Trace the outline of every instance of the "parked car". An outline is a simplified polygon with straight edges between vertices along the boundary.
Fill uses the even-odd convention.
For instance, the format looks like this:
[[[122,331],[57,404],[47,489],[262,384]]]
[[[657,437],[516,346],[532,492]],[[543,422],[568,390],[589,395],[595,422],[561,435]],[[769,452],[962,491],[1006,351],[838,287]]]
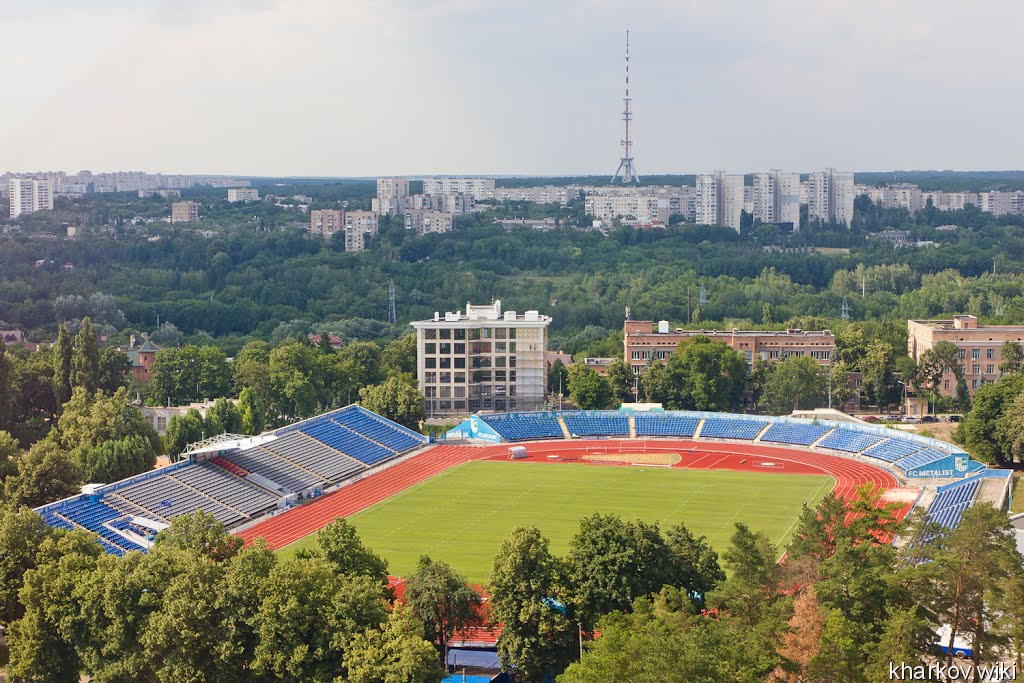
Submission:
[[[949,422],[955,423],[959,423],[961,420],[961,416],[959,415],[950,415],[948,418]]]
[[[929,423],[933,423],[938,422],[938,420],[935,416],[931,415],[926,415],[921,418],[921,422]]]
[[[916,424],[922,421],[921,419],[915,416],[905,416],[902,420],[903,423],[908,424]]]

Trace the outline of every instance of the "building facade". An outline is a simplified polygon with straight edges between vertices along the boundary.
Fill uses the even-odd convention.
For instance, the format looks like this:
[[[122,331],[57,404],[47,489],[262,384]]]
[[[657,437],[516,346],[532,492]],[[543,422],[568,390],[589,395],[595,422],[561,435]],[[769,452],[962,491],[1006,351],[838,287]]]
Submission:
[[[459,178],[433,177],[423,179],[423,194],[431,195],[468,194],[475,199],[486,199],[490,193],[492,196],[495,189],[495,180],[491,178]]]
[[[252,188],[229,188],[227,196],[228,201],[233,203],[238,202],[257,201],[259,198],[259,193],[258,189]]]
[[[172,202],[171,223],[180,223],[197,222],[199,219],[199,203],[192,201],[184,201],[180,202]]]
[[[402,214],[407,206],[409,194],[409,179],[397,177],[377,178],[376,185],[376,196],[372,201],[372,210],[377,213],[394,216]]]
[[[424,209],[406,209],[404,213],[405,230],[413,231],[418,235],[449,232],[453,229],[454,221],[454,214]]]
[[[1002,361],[1002,344],[1009,340],[1024,345],[1024,326],[1014,325],[989,325],[979,324],[977,318],[971,315],[959,315],[947,320],[908,320],[908,354],[915,362],[919,362],[921,355],[939,342],[945,341],[953,343],[957,348],[963,374],[969,393],[972,397],[981,384],[997,381],[1001,375],[999,366]],[[955,396],[956,382],[954,373],[950,371],[943,375],[940,391],[943,396]]]
[[[355,252],[363,251],[367,240],[378,234],[378,214],[371,211],[345,211],[333,209],[324,209],[310,211],[310,234],[326,239],[331,239],[336,233],[344,232],[346,251]]]
[[[547,378],[545,355],[550,317],[531,310],[519,315],[516,311],[502,311],[500,299],[489,305],[467,305],[465,311],[435,313],[433,319],[411,322],[417,336],[417,377],[425,402],[426,416],[459,416],[484,411],[518,411],[538,409],[545,403],[547,394]]]
[[[790,356],[809,356],[825,367],[831,363],[835,348],[835,338],[830,330],[812,331],[793,329],[782,331],[718,331],[671,329],[667,321],[628,321],[624,322],[624,359],[636,375],[640,375],[648,364],[655,361],[666,362],[679,343],[696,336],[705,336],[715,341],[723,342],[744,355],[751,366],[758,357],[764,360],[780,360]]]
[[[17,218],[22,215],[42,210],[53,210],[53,180],[34,178],[10,178],[8,185],[8,195],[10,203],[10,218]]]
[[[744,204],[744,177],[738,174],[727,174],[721,171],[711,174],[701,174],[697,176],[696,183],[695,222],[699,224],[729,227],[739,232]]]
[[[315,235],[325,239],[331,238],[335,233],[343,229],[345,212],[341,210],[329,209],[321,209],[310,211],[310,232]]]
[[[766,223],[789,227],[796,233],[800,228],[800,181],[798,173],[787,173],[774,168],[770,172],[753,174],[753,202],[752,211],[754,219]]]
[[[809,173],[807,184],[808,220],[819,220],[826,223],[840,224],[850,228],[852,222],[855,196],[854,179],[853,173],[830,168],[823,171]]]

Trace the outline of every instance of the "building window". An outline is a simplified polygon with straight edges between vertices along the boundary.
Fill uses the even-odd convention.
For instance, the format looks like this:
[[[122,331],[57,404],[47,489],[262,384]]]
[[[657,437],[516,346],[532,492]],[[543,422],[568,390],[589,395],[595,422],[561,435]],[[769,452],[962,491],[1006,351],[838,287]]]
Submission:
[[[466,346],[465,343],[454,343],[454,354],[465,354],[465,350]]]
[[[978,381],[979,380],[975,379],[971,381],[972,386],[972,390],[976,390],[978,387]]]
[[[455,386],[454,389],[454,394],[453,394],[455,398],[464,398],[466,394],[466,390],[464,386]]]
[[[508,328],[508,338],[511,339],[516,339],[516,328]]]
[[[439,343],[439,353],[444,355],[445,354],[451,354],[451,343]]]
[[[456,357],[454,360],[454,367],[458,369],[464,369],[466,366],[466,359],[463,357]]]
[[[455,372],[454,375],[454,381],[457,383],[466,383],[466,373],[462,372]]]
[[[966,354],[965,350],[961,349],[959,349],[957,354],[959,359],[963,360],[967,356],[964,354]]]
[[[495,339],[505,339],[507,335],[507,328],[495,328]]]
[[[424,352],[427,354],[436,354],[436,343],[426,343],[424,346]]]
[[[979,374],[980,372],[980,364],[972,364],[971,369],[972,367],[972,374]]]
[[[423,331],[424,339],[436,339],[436,330],[432,329],[426,329]]]
[[[506,342],[495,342],[495,353],[506,353]]]
[[[451,398],[451,386],[440,386],[439,389],[439,394],[441,398]]]
[[[950,382],[947,378],[947,380],[944,380],[944,388],[945,390],[949,390],[950,388]]]
[[[995,349],[990,348],[986,349],[986,358],[989,359],[993,359],[994,357],[994,350]]]
[[[451,335],[452,331],[451,329],[442,329],[438,331],[438,338],[444,340],[451,339]]]
[[[426,368],[432,368],[430,369],[436,368],[437,359],[433,357],[427,357],[424,362]]]
[[[972,360],[975,360],[980,359],[980,349],[972,349],[971,352],[971,356]]]
[[[989,374],[993,374],[995,371],[994,365],[989,363],[986,367],[986,373]]]
[[[446,369],[451,368],[452,363],[452,359],[449,357],[440,357],[439,362],[440,368]]]
[[[494,367],[504,368],[506,365],[506,356],[498,356],[494,358]]]
[[[429,384],[432,383],[436,383],[436,372],[426,372],[424,382]]]
[[[453,380],[451,378],[452,372],[441,372],[439,376],[440,383],[449,383]]]
[[[466,329],[454,329],[454,340],[466,340]]]

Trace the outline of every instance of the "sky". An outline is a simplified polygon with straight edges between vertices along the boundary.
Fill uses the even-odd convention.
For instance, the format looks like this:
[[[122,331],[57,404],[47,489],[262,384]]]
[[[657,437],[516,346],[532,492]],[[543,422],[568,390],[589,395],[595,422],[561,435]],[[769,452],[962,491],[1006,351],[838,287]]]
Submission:
[[[621,154],[624,38],[629,26],[636,168],[644,173],[750,172],[775,168],[803,172],[829,166],[847,170],[936,169],[999,170],[1024,168],[1024,90],[1019,84],[1024,60],[1024,4],[1018,0],[785,0],[209,0],[44,0],[33,2],[0,1],[0,62],[4,67],[4,94],[0,101],[0,170],[136,170],[171,173],[283,176],[360,176],[418,174],[613,174]]]

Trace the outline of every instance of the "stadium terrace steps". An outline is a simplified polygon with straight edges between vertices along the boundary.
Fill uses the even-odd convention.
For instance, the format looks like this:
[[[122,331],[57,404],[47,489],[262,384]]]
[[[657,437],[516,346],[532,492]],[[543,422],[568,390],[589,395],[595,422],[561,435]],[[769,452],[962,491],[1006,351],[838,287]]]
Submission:
[[[491,414],[479,416],[482,420],[503,438],[510,441],[570,438],[570,433],[561,418],[552,413],[534,412],[528,413]]]
[[[563,417],[559,416],[557,419],[560,428],[563,434],[565,439],[571,439],[572,435],[567,426]]]
[[[761,442],[790,444],[797,445],[809,446],[820,439],[833,429],[832,427],[813,423],[807,424],[780,422],[776,422],[769,425],[767,429],[761,434],[758,440]]]
[[[895,438],[888,438],[864,450],[863,454],[872,457],[891,463],[895,463],[897,461],[920,451],[925,450],[926,446],[912,441]]]
[[[865,449],[881,441],[886,437],[841,427],[837,427],[817,444],[820,447],[851,453],[859,453]]]
[[[927,521],[938,524],[949,529],[955,528],[959,525],[963,511],[972,505],[975,496],[980,486],[981,477],[975,477],[968,480],[947,486],[939,492],[935,499],[929,507],[926,517]]]
[[[568,413],[561,416],[572,437],[581,436],[629,436],[629,428],[628,415],[617,411],[585,411],[577,413]]]
[[[750,420],[725,417],[727,418],[705,418],[700,434],[700,438],[717,438],[753,441],[768,425],[767,421]]]
[[[317,476],[325,481],[334,481],[342,479],[366,468],[365,464],[332,447],[302,432],[293,432],[276,440],[263,444],[262,447],[294,465]]]
[[[693,437],[700,422],[699,418],[695,417],[674,415],[670,413],[659,415],[638,414],[634,416],[636,436],[660,436]]]

